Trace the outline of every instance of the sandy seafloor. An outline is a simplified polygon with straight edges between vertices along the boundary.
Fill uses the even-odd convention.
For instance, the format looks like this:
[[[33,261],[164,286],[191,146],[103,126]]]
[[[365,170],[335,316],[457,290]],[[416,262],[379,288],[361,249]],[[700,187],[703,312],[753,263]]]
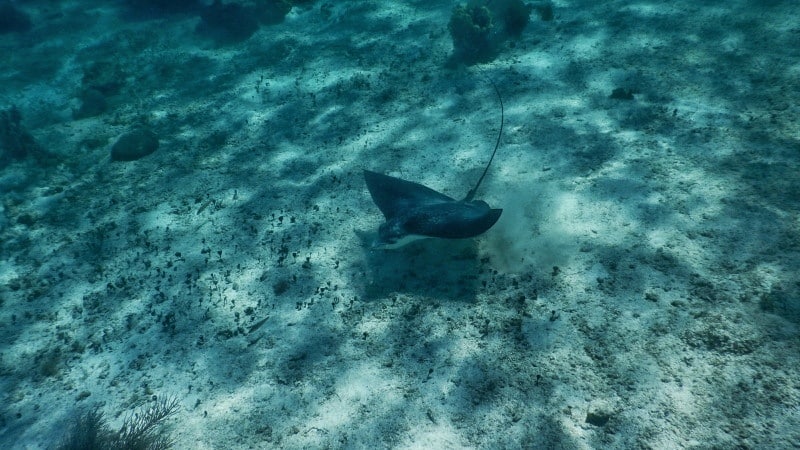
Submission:
[[[533,15],[520,40],[487,65],[447,68],[452,43],[447,28],[453,1],[331,2],[293,10],[282,24],[263,26],[245,42],[220,45],[196,33],[197,15],[133,18],[114,2],[18,2],[35,20],[31,32],[0,35],[0,106],[18,105],[28,130],[59,162],[45,166],[28,157],[0,172],[0,448],[52,448],[76,412],[97,404],[117,427],[128,412],[156,397],[176,396],[182,409],[166,423],[181,449],[320,448],[786,449],[800,446],[800,14],[791,1],[558,1],[553,22]],[[494,144],[499,122],[498,100],[484,76],[494,80],[504,96],[506,128],[501,149],[478,197],[505,211],[498,224],[481,238],[463,241],[422,241],[397,251],[372,251],[369,245],[382,218],[369,196],[360,171],[365,168],[423,183],[458,198],[475,182]],[[86,67],[103,67],[123,85],[103,115],[74,119]],[[108,152],[118,136],[144,122],[159,135],[160,149],[136,162],[111,162]],[[633,101],[608,98],[617,86],[634,91]]]

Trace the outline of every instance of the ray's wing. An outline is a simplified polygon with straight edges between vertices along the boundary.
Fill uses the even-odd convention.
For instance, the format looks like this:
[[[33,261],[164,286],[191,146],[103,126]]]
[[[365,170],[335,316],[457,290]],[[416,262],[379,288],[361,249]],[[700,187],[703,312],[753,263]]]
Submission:
[[[458,202],[450,197],[420,184],[385,175],[364,169],[364,175],[367,186],[373,200],[387,220],[391,219],[412,209],[448,203]]]
[[[451,239],[460,239],[474,237],[484,233],[496,223],[502,213],[502,209],[493,209],[486,203],[482,201],[472,201],[468,202],[452,202],[430,205],[412,210],[405,221],[404,228],[408,233],[432,237]]]

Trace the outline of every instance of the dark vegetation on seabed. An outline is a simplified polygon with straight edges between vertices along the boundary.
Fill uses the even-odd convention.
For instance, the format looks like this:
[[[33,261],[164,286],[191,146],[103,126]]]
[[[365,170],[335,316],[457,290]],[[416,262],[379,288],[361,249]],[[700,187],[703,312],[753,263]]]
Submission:
[[[172,397],[168,397],[127,416],[119,430],[112,430],[109,426],[103,412],[97,407],[76,414],[73,418],[68,431],[56,448],[58,450],[163,450],[171,448],[173,443],[170,433],[164,429],[163,422],[178,411],[179,407],[177,399]]]

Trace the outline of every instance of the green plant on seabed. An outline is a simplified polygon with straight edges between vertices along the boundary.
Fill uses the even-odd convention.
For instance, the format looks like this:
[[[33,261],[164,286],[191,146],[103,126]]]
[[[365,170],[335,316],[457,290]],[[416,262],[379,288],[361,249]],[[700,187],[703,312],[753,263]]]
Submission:
[[[170,435],[162,426],[164,421],[178,411],[179,407],[177,399],[173,397],[168,397],[136,412],[131,413],[127,416],[119,430],[111,430],[104,415],[97,406],[75,417],[66,435],[56,448],[62,450],[165,450],[172,447],[173,441]]]

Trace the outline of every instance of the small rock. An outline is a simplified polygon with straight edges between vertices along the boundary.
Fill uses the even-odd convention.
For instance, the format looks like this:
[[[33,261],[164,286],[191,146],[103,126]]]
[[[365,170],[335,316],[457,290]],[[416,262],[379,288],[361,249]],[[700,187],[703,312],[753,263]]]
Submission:
[[[111,159],[114,161],[133,161],[139,159],[156,151],[159,145],[158,137],[150,130],[140,128],[121,135],[111,149]]]
[[[623,100],[634,100],[634,96],[635,92],[632,90],[618,87],[613,90],[609,97],[612,99]]]
[[[604,412],[600,411],[589,411],[586,417],[585,422],[593,426],[602,427],[606,425],[610,418],[610,415]]]

